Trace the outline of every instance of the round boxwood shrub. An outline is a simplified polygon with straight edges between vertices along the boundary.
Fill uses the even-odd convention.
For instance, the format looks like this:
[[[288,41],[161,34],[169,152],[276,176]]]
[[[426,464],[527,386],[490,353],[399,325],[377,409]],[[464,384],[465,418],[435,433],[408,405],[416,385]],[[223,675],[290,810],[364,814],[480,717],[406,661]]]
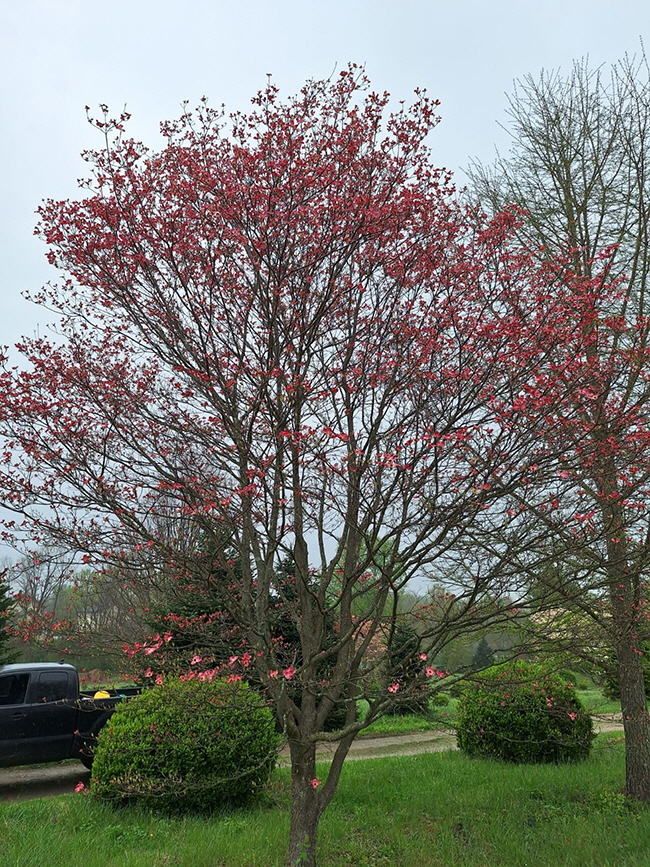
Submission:
[[[587,757],[594,737],[591,718],[584,709],[572,686],[564,680],[535,665],[520,662],[490,668],[482,674],[480,682],[467,688],[459,701],[457,738],[459,748],[470,756],[494,758],[519,763],[576,761]]]
[[[243,682],[174,680],[146,691],[119,706],[99,736],[93,765],[92,794],[102,800],[147,805],[166,812],[209,811],[217,807],[242,801],[264,787],[274,766],[279,740],[271,713],[258,694]]]

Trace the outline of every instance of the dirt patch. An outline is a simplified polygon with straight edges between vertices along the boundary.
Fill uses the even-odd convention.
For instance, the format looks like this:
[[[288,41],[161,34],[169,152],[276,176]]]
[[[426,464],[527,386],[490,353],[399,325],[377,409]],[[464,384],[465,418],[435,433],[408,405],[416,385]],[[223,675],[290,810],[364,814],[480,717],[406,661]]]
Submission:
[[[369,758],[385,757],[443,751],[456,748],[456,737],[454,733],[449,731],[432,731],[380,736],[369,738],[359,738],[353,742],[346,760],[357,760]],[[332,743],[318,743],[317,752],[317,761],[328,761],[332,758],[337,746],[336,742]],[[286,765],[289,761],[289,749],[285,746],[280,754],[280,765]]]
[[[92,773],[78,762],[50,766],[38,766],[26,768],[21,767],[0,769],[0,801],[20,801],[56,795],[73,793],[76,785],[80,782],[88,785]]]

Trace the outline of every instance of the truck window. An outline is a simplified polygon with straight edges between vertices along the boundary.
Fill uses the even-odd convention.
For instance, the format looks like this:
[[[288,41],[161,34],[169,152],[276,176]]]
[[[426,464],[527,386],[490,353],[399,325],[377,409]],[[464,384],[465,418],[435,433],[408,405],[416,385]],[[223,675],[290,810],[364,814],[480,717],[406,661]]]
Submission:
[[[17,705],[24,704],[29,678],[29,674],[25,673],[23,674],[13,674],[5,675],[0,677],[0,706]]]
[[[67,698],[68,694],[68,676],[66,672],[53,671],[55,672],[41,672],[37,684],[33,684],[30,690],[30,700],[33,702],[53,702],[62,700]]]

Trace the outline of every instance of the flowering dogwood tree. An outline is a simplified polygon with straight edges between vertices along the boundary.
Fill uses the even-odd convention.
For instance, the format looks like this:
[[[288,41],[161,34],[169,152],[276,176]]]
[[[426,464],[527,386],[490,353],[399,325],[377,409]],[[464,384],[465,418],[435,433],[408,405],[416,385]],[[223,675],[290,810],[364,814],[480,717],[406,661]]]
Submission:
[[[582,61],[568,75],[546,74],[520,82],[510,102],[512,149],[492,167],[474,167],[474,190],[486,208],[496,212],[514,202],[529,213],[516,230],[519,240],[542,258],[564,256],[570,265],[575,295],[558,314],[561,322],[581,321],[581,345],[556,340],[556,348],[526,399],[528,416],[544,420],[539,436],[557,455],[516,503],[518,544],[510,538],[509,557],[518,549],[522,569],[531,568],[567,628],[555,631],[561,645],[573,633],[573,649],[601,666],[615,659],[614,677],[619,682],[626,741],[626,793],[641,800],[650,800],[650,727],[644,683],[643,642],[650,636],[648,581],[650,566],[650,413],[650,312],[648,298],[650,203],[650,74],[645,56],[640,62],[628,57],[612,68],[610,76]],[[581,647],[574,642],[579,633],[585,636]]]
[[[283,103],[272,85],[255,98],[251,114],[227,117],[205,105],[162,127],[167,146],[155,153],[125,136],[126,117],[93,121],[105,136],[105,148],[85,155],[92,172],[82,200],[44,203],[38,231],[49,245],[49,260],[64,276],[36,298],[61,316],[56,336],[23,341],[24,367],[5,370],[0,397],[0,428],[6,441],[0,485],[5,503],[22,517],[16,530],[79,551],[85,562],[118,568],[126,583],[148,580],[157,573],[190,586],[220,574],[219,599],[247,646],[230,665],[253,669],[274,703],[291,751],[292,809],[287,864],[314,865],[318,820],[335,792],[344,759],[356,734],[402,696],[405,686],[395,672],[365,662],[378,634],[390,652],[402,587],[442,563],[479,514],[506,520],[496,503],[529,472],[531,437],[498,422],[548,350],[540,335],[553,303],[567,288],[554,271],[507,246],[516,215],[508,212],[482,224],[456,203],[449,175],[433,168],[424,140],[436,121],[434,103],[419,93],[413,106],[387,115],[387,96],[369,93],[364,76],[352,66],[331,82],[310,82],[297,96]],[[431,623],[410,650],[422,671],[411,687],[442,680],[432,656],[451,637],[501,616],[514,577],[467,561]],[[268,599],[279,595],[298,632],[299,652],[288,662],[278,640]],[[337,743],[327,777],[319,784],[315,770],[316,742],[323,737]],[[278,563],[289,554],[295,567],[291,595],[276,581]],[[337,732],[323,733],[327,716],[344,703],[346,722]],[[530,299],[525,329],[520,328],[516,303],[524,295]],[[142,649],[152,656],[166,643],[164,634]],[[357,720],[356,701],[365,693],[370,710]]]

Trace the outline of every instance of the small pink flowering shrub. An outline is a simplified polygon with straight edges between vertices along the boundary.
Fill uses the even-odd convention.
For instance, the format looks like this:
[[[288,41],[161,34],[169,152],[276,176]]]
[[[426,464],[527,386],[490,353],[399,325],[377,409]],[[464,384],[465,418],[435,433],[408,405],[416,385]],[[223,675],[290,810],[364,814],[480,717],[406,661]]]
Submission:
[[[120,705],[99,737],[94,760],[91,794],[98,799],[121,803],[136,803],[170,813],[190,811],[207,812],[223,805],[237,803],[258,792],[266,785],[275,762],[279,740],[271,713],[257,694],[244,681],[197,679],[171,680]]]
[[[482,673],[480,682],[469,687],[459,701],[457,735],[459,748],[470,756],[493,758],[519,763],[578,761],[587,757],[594,737],[591,718],[584,709],[571,684],[556,675],[550,675],[540,666],[519,662],[491,668]]]

